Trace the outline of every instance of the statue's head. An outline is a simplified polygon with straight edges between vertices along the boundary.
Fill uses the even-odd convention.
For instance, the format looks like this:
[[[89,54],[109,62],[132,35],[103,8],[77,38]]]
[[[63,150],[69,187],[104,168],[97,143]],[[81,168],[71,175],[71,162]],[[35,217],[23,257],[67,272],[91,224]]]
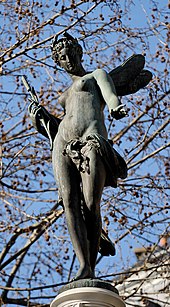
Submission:
[[[74,38],[69,34],[65,32],[64,35],[65,37],[60,38],[59,40],[57,36],[56,36],[53,41],[51,48],[52,52],[52,58],[56,64],[64,68],[67,72],[74,73],[78,65],[80,65],[82,59],[83,51],[81,46],[78,42],[76,38]]]

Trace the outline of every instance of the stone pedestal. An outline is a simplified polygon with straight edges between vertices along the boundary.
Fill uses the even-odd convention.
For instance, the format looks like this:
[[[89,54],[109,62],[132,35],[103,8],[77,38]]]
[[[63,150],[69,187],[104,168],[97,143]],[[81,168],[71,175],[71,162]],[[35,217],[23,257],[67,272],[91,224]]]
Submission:
[[[125,304],[119,296],[117,289],[113,287],[110,283],[94,279],[90,280],[91,279],[83,279],[85,280],[80,280],[72,282],[61,288],[57,297],[53,301],[49,307],[125,307]]]

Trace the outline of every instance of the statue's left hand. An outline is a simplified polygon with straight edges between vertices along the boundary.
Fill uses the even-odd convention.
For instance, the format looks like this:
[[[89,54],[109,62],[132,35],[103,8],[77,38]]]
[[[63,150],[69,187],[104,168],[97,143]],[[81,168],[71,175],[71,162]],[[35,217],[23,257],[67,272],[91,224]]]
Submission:
[[[124,117],[128,116],[128,110],[124,108],[125,106],[124,104],[120,104],[119,106],[114,109],[111,110],[111,113],[112,117],[116,119],[117,120],[118,120]]]

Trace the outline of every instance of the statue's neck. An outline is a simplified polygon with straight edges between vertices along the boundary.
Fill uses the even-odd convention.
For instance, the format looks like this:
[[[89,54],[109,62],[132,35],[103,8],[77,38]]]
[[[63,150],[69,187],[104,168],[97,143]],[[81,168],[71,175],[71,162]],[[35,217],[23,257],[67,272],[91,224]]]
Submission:
[[[82,65],[80,66],[75,70],[77,71],[72,74],[73,73],[69,73],[70,77],[74,80],[76,77],[81,77],[85,75],[86,73],[86,72],[83,66]]]

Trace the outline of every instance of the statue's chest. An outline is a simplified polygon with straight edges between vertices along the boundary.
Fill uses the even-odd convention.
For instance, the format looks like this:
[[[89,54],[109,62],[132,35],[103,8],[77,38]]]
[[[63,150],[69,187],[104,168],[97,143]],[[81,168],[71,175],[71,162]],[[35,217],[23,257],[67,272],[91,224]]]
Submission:
[[[81,108],[81,106],[94,104],[95,102],[97,103],[101,100],[100,97],[100,91],[97,85],[97,83],[93,76],[90,74],[88,75],[84,75],[86,76],[76,78],[70,87],[60,96],[59,101],[59,102],[62,106],[63,107],[68,110],[68,108],[77,108],[77,103]]]
[[[94,93],[97,89],[97,85],[95,79],[91,76],[85,75],[87,76],[84,76],[75,80],[71,86],[70,89],[70,94],[73,94],[75,92],[84,92],[82,91]]]

